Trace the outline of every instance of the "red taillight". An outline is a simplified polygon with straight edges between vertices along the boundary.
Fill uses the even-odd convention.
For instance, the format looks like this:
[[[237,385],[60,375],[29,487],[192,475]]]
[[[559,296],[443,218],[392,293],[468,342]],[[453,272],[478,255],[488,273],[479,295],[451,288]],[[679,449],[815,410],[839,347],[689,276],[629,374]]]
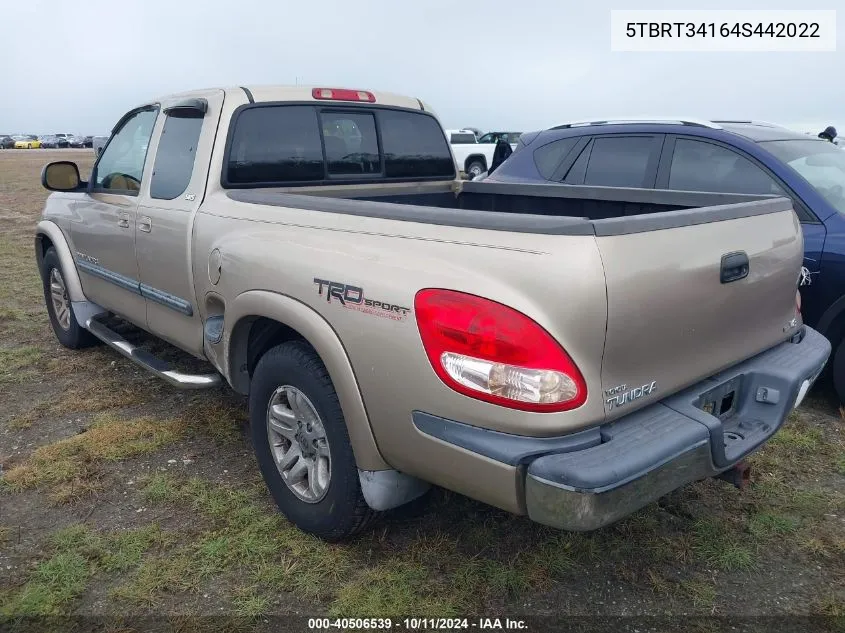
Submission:
[[[577,408],[587,400],[587,388],[582,375],[568,354],[548,332],[527,316],[502,304],[470,294],[442,289],[424,289],[417,293],[415,299],[415,314],[423,345],[434,371],[447,386],[465,395],[510,408],[538,412],[557,412]]]
[[[799,316],[801,315],[801,298],[800,291],[796,291],[796,311]]]
[[[312,91],[312,97],[316,99],[325,100],[355,101],[375,103],[376,99],[372,92],[346,89],[328,88],[314,88]]]

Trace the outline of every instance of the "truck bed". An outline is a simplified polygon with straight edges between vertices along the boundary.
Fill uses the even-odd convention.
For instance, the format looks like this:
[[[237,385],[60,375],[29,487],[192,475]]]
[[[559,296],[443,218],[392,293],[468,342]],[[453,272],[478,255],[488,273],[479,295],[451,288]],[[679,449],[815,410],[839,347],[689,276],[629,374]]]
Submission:
[[[520,232],[567,235],[609,235],[658,230],[771,213],[791,209],[791,202],[784,198],[772,196],[563,185],[517,184],[467,181],[460,183],[456,192],[454,183],[404,183],[395,185],[320,187],[302,187],[283,189],[237,189],[228,191],[228,196],[235,201],[274,206],[292,207],[324,212],[461,227]]]
[[[417,286],[454,287],[483,296],[508,297],[509,305],[520,305],[528,315],[543,314],[542,324],[555,334],[577,361],[587,365],[591,353],[599,356],[597,398],[567,417],[570,423],[598,404],[607,420],[619,414],[610,398],[616,391],[657,384],[663,397],[792,336],[797,275],[802,249],[800,230],[790,200],[778,197],[533,184],[519,185],[482,182],[461,182],[229,190],[223,195],[242,206],[238,213],[291,227],[285,241],[285,258],[302,249],[302,240],[319,239],[313,255],[297,255],[301,260],[319,261],[321,280],[339,276],[357,286],[382,277],[382,296],[398,297],[409,306]],[[732,279],[732,257],[740,257],[744,265]],[[298,233],[306,225],[321,237]],[[350,231],[362,237],[351,240],[338,231]],[[578,349],[594,336],[594,348]]]

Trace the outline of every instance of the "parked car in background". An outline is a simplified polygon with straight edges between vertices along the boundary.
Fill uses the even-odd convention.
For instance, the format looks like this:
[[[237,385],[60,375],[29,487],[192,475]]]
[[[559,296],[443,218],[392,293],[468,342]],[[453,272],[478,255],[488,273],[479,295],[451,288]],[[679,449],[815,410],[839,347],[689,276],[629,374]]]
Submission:
[[[0,135],[0,149],[13,149],[15,146],[15,140],[9,135]]]
[[[41,142],[36,135],[16,135],[12,137],[15,140],[14,149],[37,149],[41,148]]]
[[[93,145],[93,136],[73,136],[69,141],[70,147],[77,148],[91,148]]]
[[[663,121],[574,123],[523,135],[514,154],[484,180],[491,182],[524,183],[550,182],[577,185],[784,196],[792,201],[804,235],[804,265],[810,273],[810,283],[801,287],[803,320],[831,340],[834,350],[830,371],[839,399],[845,404],[845,154],[839,146],[822,139],[764,122],[744,121],[689,121]]]
[[[43,148],[47,149],[64,148],[69,147],[68,139],[51,134],[40,137],[40,140]]]
[[[457,180],[453,154],[435,114],[420,99],[364,90],[264,86],[189,92],[151,100],[124,114],[85,183],[72,161],[53,162],[42,170],[42,185],[52,191],[35,231],[34,249],[50,323],[59,343],[74,350],[100,340],[161,379],[188,389],[217,387],[223,380],[248,399],[251,432],[259,470],[280,510],[302,530],[335,542],[365,529],[380,513],[414,500],[434,484],[557,528],[593,531],[690,482],[717,475],[736,480],[745,470],[739,463],[771,438],[806,394],[830,355],[830,342],[800,321],[797,285],[802,258],[801,234],[790,199],[600,187],[568,188]],[[209,363],[206,373],[186,373],[133,344],[111,325],[113,313]],[[628,217],[632,206],[647,214]]]
[[[495,144],[500,140],[504,140],[510,144],[514,150],[522,133],[520,132],[489,132],[478,137],[478,143],[490,143]]]
[[[453,129],[445,131],[457,164],[469,179],[473,179],[486,171],[492,161],[495,148],[495,144],[480,144],[472,130],[465,128],[461,129]]]

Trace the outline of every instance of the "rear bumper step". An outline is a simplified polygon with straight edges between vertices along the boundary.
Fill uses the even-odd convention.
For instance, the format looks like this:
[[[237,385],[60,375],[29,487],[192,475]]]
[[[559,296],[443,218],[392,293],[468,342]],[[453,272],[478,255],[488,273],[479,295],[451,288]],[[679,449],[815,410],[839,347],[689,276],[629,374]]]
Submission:
[[[774,347],[663,400],[607,424],[559,437],[525,437],[492,431],[414,411],[413,422],[420,431],[443,442],[517,468],[524,490],[525,511],[532,520],[565,530],[590,531],[611,524],[687,483],[722,474],[736,485],[744,484],[742,461],[775,434],[821,372],[831,352],[830,342],[817,332],[807,327],[805,336]],[[711,414],[707,405],[714,400],[731,402],[720,416]]]
[[[110,347],[116,350],[127,358],[171,385],[183,389],[205,389],[217,386],[223,382],[219,373],[199,374],[190,374],[179,372],[169,363],[134,345],[104,324],[92,317],[85,321],[85,328]]]
[[[604,442],[585,450],[539,457],[528,466],[525,484],[526,506],[529,517],[538,522],[569,530],[586,531],[608,525],[685,484],[728,471],[768,440],[780,427],[822,371],[831,351],[830,343],[816,331],[806,327],[806,335],[798,343],[786,342],[718,374],[656,404],[633,413],[603,427]],[[701,409],[714,392],[720,396],[724,390],[735,402],[722,418]]]

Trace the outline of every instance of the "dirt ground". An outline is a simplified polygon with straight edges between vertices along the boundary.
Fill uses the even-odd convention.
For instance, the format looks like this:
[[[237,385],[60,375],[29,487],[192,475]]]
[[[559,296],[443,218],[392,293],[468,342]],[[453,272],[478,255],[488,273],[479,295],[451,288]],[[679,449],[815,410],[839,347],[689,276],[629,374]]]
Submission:
[[[226,389],[197,393],[180,392],[160,383],[105,347],[73,352],[60,348],[50,331],[33,253],[33,228],[47,194],[39,184],[43,164],[61,158],[77,161],[85,175],[93,162],[92,150],[0,151],[0,554],[0,630],[308,630],[307,617],[469,617],[468,628],[483,628],[477,617],[524,619],[529,630],[845,630],[845,421],[827,389],[818,387],[768,446],[752,457],[753,485],[741,492],[718,480],[703,481],[676,492],[612,527],[588,534],[560,533],[443,490],[390,516],[350,545],[327,545],[295,530],[276,512],[261,481],[244,431],[246,403]],[[182,354],[152,340],[150,347],[181,362]]]

